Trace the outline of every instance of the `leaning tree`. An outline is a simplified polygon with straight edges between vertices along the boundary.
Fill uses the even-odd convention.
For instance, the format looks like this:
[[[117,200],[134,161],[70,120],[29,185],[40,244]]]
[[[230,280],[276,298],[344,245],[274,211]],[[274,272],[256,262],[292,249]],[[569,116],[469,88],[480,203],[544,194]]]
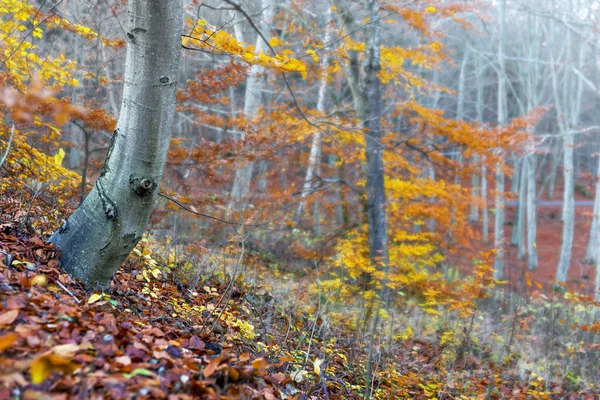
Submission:
[[[183,18],[183,0],[129,0],[129,24],[123,98],[119,119],[111,140],[107,156],[98,178],[91,192],[80,206],[50,239],[61,251],[61,265],[71,275],[85,282],[91,287],[97,285],[107,287],[116,271],[141,238],[145,230],[156,198],[168,150],[175,107]]]

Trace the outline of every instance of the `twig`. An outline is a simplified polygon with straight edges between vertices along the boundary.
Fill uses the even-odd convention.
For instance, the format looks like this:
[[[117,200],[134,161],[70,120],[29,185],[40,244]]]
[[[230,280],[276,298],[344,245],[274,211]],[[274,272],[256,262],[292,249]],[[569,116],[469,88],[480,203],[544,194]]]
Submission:
[[[55,283],[59,286],[75,300],[77,304],[81,304],[81,300],[79,299],[67,288],[57,279],[54,279]]]
[[[159,192],[158,195],[174,203],[183,209],[193,214],[203,217],[211,219],[224,223],[232,225],[237,225],[235,226],[241,225],[240,223],[224,220],[216,217],[201,213],[194,211],[187,207],[177,200],[163,193]]]
[[[7,148],[5,152],[5,153],[0,161],[0,166],[1,168],[7,158],[8,155],[11,147],[12,142],[14,137],[15,125],[13,124],[11,128],[11,132],[9,138]]]

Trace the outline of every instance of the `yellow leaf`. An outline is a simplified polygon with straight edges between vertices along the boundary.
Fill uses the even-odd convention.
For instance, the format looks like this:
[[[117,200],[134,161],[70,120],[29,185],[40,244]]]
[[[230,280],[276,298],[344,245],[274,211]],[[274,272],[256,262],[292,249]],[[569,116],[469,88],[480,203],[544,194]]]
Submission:
[[[425,12],[431,13],[435,13],[437,11],[435,7],[427,7],[425,10]]]
[[[281,46],[283,43],[278,37],[274,37],[269,40],[269,44],[272,48],[273,47]]]
[[[96,294],[92,294],[88,300],[88,304],[92,304],[96,302],[102,298],[102,294],[94,293]]]
[[[66,373],[72,373],[76,367],[71,361],[53,353],[48,354],[45,354],[38,357],[33,361],[30,367],[30,371],[31,379],[33,384],[42,384],[50,374],[55,371],[60,371]]]
[[[319,61],[319,57],[316,54],[314,50],[310,49],[305,51],[307,52],[306,53],[313,56],[314,61],[317,62]]]
[[[60,148],[57,154],[54,155],[54,162],[56,166],[61,166],[64,158],[65,156],[65,151],[61,148]]]
[[[321,373],[321,369],[320,367],[323,361],[323,360],[317,358],[317,359],[314,360],[313,365],[314,370],[315,374],[320,375]]]

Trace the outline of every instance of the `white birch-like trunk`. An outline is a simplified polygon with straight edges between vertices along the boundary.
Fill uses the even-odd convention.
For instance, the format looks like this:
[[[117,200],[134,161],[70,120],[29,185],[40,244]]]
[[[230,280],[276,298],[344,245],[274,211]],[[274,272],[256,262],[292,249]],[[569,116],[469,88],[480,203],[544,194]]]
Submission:
[[[528,265],[529,270],[533,270],[538,268],[538,256],[536,240],[537,236],[537,223],[536,219],[537,215],[536,198],[536,160],[534,151],[530,151],[525,157],[526,169],[526,175],[527,183],[526,187],[527,219],[527,243]]]
[[[256,64],[251,67],[249,75],[246,81],[246,87],[244,109],[244,116],[248,121],[252,121],[257,115],[261,105],[261,91],[263,84],[263,75],[266,67]],[[254,161],[249,161],[236,169],[234,180],[231,192],[231,201],[230,208],[234,208],[238,209],[243,208],[243,203],[249,192],[251,184],[254,167]],[[263,16],[259,25],[261,32],[265,33],[269,31],[269,25],[272,19],[274,11],[271,0],[262,0]],[[255,50],[257,54],[268,51],[268,47],[260,35],[257,35]],[[244,133],[242,132],[239,140],[245,140]]]
[[[300,224],[302,213],[306,203],[306,197],[311,191],[316,170],[318,169],[320,163],[321,145],[321,131],[317,130],[313,136],[307,171],[299,205],[298,204],[296,226]],[[327,90],[329,59],[328,53],[324,52],[322,56],[320,65],[321,73],[321,77],[319,83],[319,87],[317,105],[317,111],[320,113],[324,112]],[[322,43],[327,44],[330,40],[331,23],[332,15],[329,7],[327,14],[326,21],[326,30]],[[315,212],[318,213],[318,205],[315,203]],[[316,225],[319,225],[319,221],[316,221]]]
[[[598,155],[596,178],[595,193],[595,197],[593,211],[593,216],[590,229],[590,236],[586,253],[586,260],[589,262],[598,262],[597,258],[598,252],[599,244],[598,238],[600,223],[600,155]]]
[[[82,204],[50,239],[61,251],[61,266],[70,274],[88,284],[89,289],[97,284],[107,288],[114,274],[143,235],[157,195],[170,140],[176,96],[183,16],[182,0],[129,0],[129,12],[131,25],[127,34],[128,39],[123,98],[120,115],[105,162],[94,188]]]
[[[559,115],[559,124],[563,138],[563,170],[564,182],[563,205],[563,231],[560,257],[556,275],[556,281],[565,283],[566,281],[571,260],[574,232],[575,218],[574,189],[575,185],[574,164],[574,150],[575,140],[574,135],[569,132],[571,128],[577,126],[580,113],[583,87],[583,82],[580,75],[573,88],[569,70],[565,72],[562,99],[559,94],[556,72],[553,71],[552,77],[557,111]],[[567,52],[567,60],[571,59],[571,34],[569,29],[566,40]],[[580,70],[584,59],[583,45],[580,50],[579,58]]]
[[[494,277],[497,279],[503,279],[504,275],[504,224],[505,220],[504,197],[505,176],[503,167],[499,162],[496,169],[495,228],[494,226],[496,255],[494,264],[495,270]],[[503,126],[507,123],[506,106],[506,79],[504,53],[505,29],[505,22],[506,0],[502,0],[500,4],[500,24],[498,54],[499,70],[498,75],[498,95],[497,99],[498,115],[498,125]]]

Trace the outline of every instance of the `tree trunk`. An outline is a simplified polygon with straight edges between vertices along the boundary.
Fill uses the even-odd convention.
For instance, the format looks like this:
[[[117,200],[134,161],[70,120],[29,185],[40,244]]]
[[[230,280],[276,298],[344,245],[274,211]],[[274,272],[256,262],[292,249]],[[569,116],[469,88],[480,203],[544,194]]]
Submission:
[[[251,121],[256,117],[261,104],[261,89],[263,85],[265,67],[256,64],[251,67],[246,83],[244,110],[244,115],[247,121]],[[237,209],[243,208],[244,200],[247,196],[249,192],[251,184],[254,167],[254,161],[248,161],[236,169],[231,194],[232,203],[229,206]],[[259,25],[261,32],[265,33],[269,31],[269,25],[272,19],[273,13],[272,0],[262,0],[262,4],[263,16]],[[258,34],[256,40],[255,52],[259,54],[268,50],[268,46]],[[243,131],[239,139],[245,140]]]
[[[321,131],[317,130],[314,135],[312,140],[308,166],[305,179],[304,185],[301,196],[301,200],[298,206],[296,219],[296,227],[300,224],[302,213],[305,206],[307,196],[310,192],[315,174],[315,171],[319,169],[321,149]],[[328,53],[324,53],[322,57],[320,67],[322,76],[320,77],[317,105],[317,112],[322,113],[325,111],[325,103],[327,91],[328,72],[329,60]],[[326,20],[326,31],[322,42],[326,44],[330,41],[331,19],[331,9],[328,10]],[[318,205],[315,203],[315,212],[318,212]]]
[[[589,262],[599,261],[597,260],[598,250],[598,236],[600,224],[600,159],[600,155],[598,156],[597,167],[596,179],[595,192],[595,198],[593,212],[593,217],[590,229],[590,236],[586,253],[586,260]]]
[[[575,83],[570,79],[571,75],[569,71],[565,72],[562,100],[559,95],[556,73],[553,69],[552,77],[557,111],[559,118],[559,126],[563,135],[563,156],[564,184],[563,207],[563,233],[560,257],[556,277],[556,281],[565,283],[567,279],[571,258],[574,235],[575,216],[574,191],[575,184],[574,165],[574,146],[575,142],[574,135],[570,133],[571,128],[575,127],[579,124],[583,86],[581,75]],[[572,44],[570,29],[566,36],[567,56],[567,62],[571,61]],[[584,54],[582,45],[579,56],[579,69],[582,69]]]
[[[62,250],[61,265],[68,273],[87,283],[90,288],[97,284],[104,288],[108,287],[114,274],[143,235],[155,201],[168,149],[175,106],[181,38],[183,8],[181,0],[130,0],[129,7],[131,26],[127,34],[128,40],[123,99],[117,128],[114,132],[105,162],[95,186],[83,203],[50,239]]]
[[[502,164],[498,163],[496,170],[496,193],[495,206],[496,210],[495,219],[495,242],[496,252],[494,277],[497,279],[503,279],[504,275],[504,223],[505,219],[504,198],[504,186],[505,176]],[[507,122],[506,107],[506,79],[504,53],[505,29],[505,20],[506,0],[502,0],[500,6],[500,25],[498,55],[499,66],[498,79],[498,94],[497,101],[498,113],[497,117],[499,126],[504,126]]]
[[[527,192],[526,196],[527,210],[527,242],[528,264],[528,269],[533,270],[538,268],[538,255],[536,242],[537,232],[537,224],[536,217],[537,213],[536,206],[536,160],[534,152],[532,151],[525,156],[527,183]]]
[[[379,5],[377,0],[370,0],[372,24],[371,35],[366,51],[367,63],[365,69],[364,93],[366,108],[366,114],[363,120],[366,130],[366,152],[367,172],[366,189],[368,200],[368,216],[370,255],[372,264],[383,266],[388,269],[388,239],[386,209],[386,196],[384,184],[385,174],[383,160],[382,129],[381,125],[382,95],[381,82],[378,75],[381,69],[381,59],[380,55],[381,41],[381,27],[378,13]]]
[[[525,223],[526,201],[526,189],[527,185],[526,172],[527,164],[524,157],[521,161],[521,172],[519,175],[518,198],[517,221],[516,226],[513,226],[513,234],[512,243],[517,246],[518,258],[524,260],[525,254],[524,227]]]

